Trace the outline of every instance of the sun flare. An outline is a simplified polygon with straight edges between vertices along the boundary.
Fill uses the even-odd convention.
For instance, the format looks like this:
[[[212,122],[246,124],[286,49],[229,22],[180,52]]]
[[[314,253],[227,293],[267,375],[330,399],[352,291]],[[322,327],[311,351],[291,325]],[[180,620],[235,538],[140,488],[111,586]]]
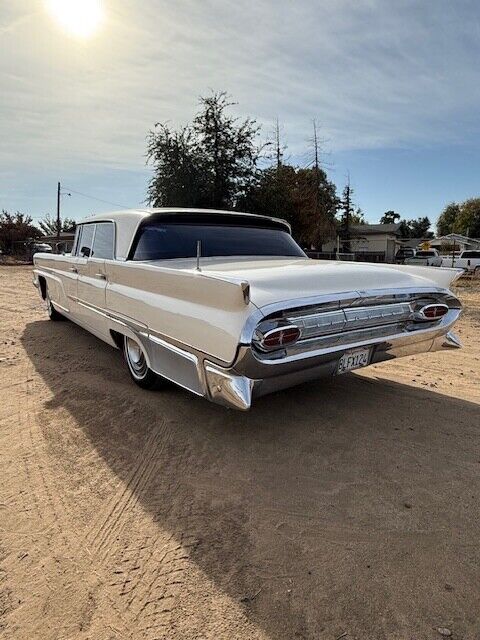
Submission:
[[[50,13],[63,29],[72,35],[81,38],[90,38],[100,28],[104,15],[103,8],[101,0],[46,0],[47,7]]]

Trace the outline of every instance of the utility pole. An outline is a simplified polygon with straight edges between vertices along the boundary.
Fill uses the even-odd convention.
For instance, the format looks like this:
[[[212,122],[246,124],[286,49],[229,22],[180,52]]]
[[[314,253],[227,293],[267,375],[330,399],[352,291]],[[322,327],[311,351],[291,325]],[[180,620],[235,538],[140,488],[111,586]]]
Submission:
[[[350,179],[350,175],[348,174],[346,189],[346,236],[347,246],[349,249],[350,231],[350,224],[351,202],[351,194]]]
[[[62,183],[58,182],[57,189],[57,242],[60,242],[61,220],[60,210],[61,190],[61,184]]]
[[[277,171],[282,164],[282,150],[280,138],[280,129],[278,117],[277,116],[275,124],[275,135],[276,155],[276,159]]]
[[[318,173],[319,167],[319,144],[317,132],[317,126],[316,121],[314,118],[312,122],[313,124],[313,134],[314,156],[314,166],[317,173]]]

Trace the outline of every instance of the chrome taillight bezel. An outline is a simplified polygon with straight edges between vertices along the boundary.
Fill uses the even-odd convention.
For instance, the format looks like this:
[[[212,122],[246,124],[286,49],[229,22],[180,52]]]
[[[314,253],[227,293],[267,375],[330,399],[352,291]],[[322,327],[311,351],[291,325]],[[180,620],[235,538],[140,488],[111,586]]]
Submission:
[[[430,322],[439,320],[445,316],[449,312],[450,308],[448,305],[441,303],[432,303],[424,306],[420,309],[415,311],[414,316],[414,320],[419,321]],[[430,311],[434,309],[441,310],[441,313],[434,313],[433,315],[429,315]]]
[[[269,352],[283,349],[296,343],[301,337],[301,329],[296,325],[288,323],[290,324],[282,324],[263,330],[259,327],[256,329],[253,342],[256,347],[262,351]],[[274,340],[276,336],[278,336],[278,340]]]

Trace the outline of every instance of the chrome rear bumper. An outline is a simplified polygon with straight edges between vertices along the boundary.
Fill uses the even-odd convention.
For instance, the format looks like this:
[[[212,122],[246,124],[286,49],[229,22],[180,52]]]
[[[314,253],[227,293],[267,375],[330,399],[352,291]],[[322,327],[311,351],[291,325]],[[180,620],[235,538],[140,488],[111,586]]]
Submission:
[[[295,366],[275,368],[269,371],[270,375],[265,375],[265,370],[261,370],[264,377],[251,377],[239,372],[245,364],[252,357],[250,348],[242,354],[244,359],[239,361],[235,367],[225,369],[205,360],[205,378],[209,400],[219,404],[241,410],[249,410],[254,398],[294,386],[309,381],[325,377],[331,377],[336,375],[339,360],[345,352],[362,345],[352,345],[347,348],[336,349],[297,361]],[[421,335],[392,337],[387,341],[371,344],[371,352],[370,364],[376,363],[400,357],[441,350],[462,347],[461,342],[452,331],[443,332],[435,331],[425,332]]]

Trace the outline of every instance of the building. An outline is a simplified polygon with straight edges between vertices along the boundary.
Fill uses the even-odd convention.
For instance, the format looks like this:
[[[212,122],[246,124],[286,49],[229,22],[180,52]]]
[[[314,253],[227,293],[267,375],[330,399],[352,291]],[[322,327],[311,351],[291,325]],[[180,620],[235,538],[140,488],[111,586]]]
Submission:
[[[454,251],[459,252],[466,250],[480,250],[480,239],[469,238],[460,234],[453,233],[431,240],[430,243],[431,247],[436,249],[443,253]]]
[[[386,262],[393,263],[397,251],[402,245],[400,239],[400,223],[392,223],[390,224],[368,224],[352,225],[350,229],[350,250],[354,255],[355,260]],[[323,252],[335,252],[337,241],[332,241],[323,245]]]
[[[55,253],[69,253],[73,246],[75,231],[69,232],[60,232],[60,241],[58,240],[57,235],[46,235],[40,238],[37,242],[42,242],[50,245]]]

